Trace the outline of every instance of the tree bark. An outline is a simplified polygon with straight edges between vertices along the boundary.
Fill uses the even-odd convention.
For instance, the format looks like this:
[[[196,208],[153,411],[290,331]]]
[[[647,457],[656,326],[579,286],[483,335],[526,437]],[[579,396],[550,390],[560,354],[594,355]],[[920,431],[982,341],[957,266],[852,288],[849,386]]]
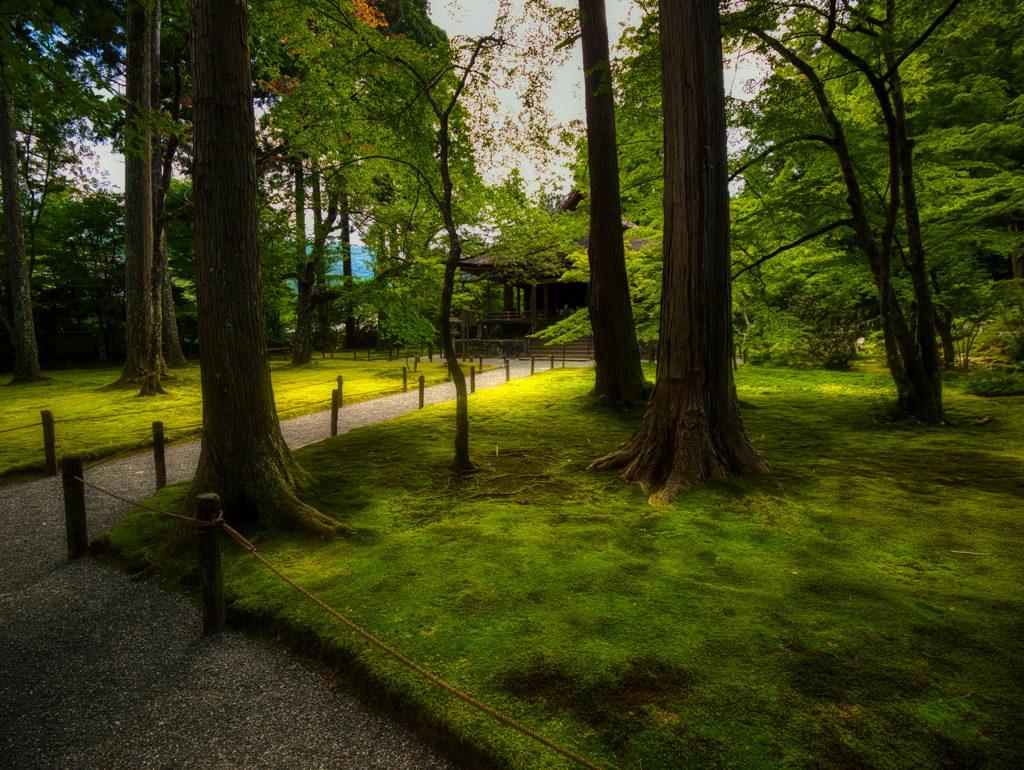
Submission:
[[[711,479],[767,473],[769,468],[749,443],[740,420],[732,375],[732,344],[728,190],[722,54],[717,2],[713,0],[660,1],[660,33],[663,111],[665,120],[664,159],[664,262],[658,376],[642,426],[625,447],[590,465],[591,470],[622,469],[622,479],[639,483],[645,491],[657,490],[648,501],[654,505],[669,503],[685,487],[703,485]]]
[[[351,251],[351,236],[349,212],[349,198],[345,193],[341,199],[341,230],[343,261],[343,272],[345,289],[351,294],[353,289]],[[355,349],[356,320],[352,313],[353,304],[350,298],[346,303],[345,336],[345,348]]]
[[[884,47],[886,65],[891,73],[889,95],[892,101],[893,118],[900,173],[900,185],[908,245],[907,264],[911,277],[916,303],[916,335],[922,371],[915,378],[930,383],[931,388],[919,387],[915,413],[929,422],[941,422],[944,417],[942,402],[942,364],[937,340],[936,313],[925,262],[925,253],[913,169],[913,141],[908,138],[907,121],[900,77],[895,55],[887,43]],[[917,357],[911,365],[918,366]]]
[[[294,496],[310,479],[291,456],[279,428],[269,368],[258,249],[256,145],[250,65],[248,15],[245,0],[189,0],[193,76],[195,243],[200,356],[204,431],[198,466],[189,496],[193,502],[198,493],[217,492],[227,521],[294,521],[323,534],[333,533],[337,523],[301,502]]]
[[[161,377],[168,374],[162,351],[163,331],[163,273],[160,258],[165,223],[163,219],[164,193],[161,183],[162,156],[159,136],[149,134],[150,154],[150,175],[152,237],[150,256],[150,294],[152,305],[152,316],[146,363],[146,377],[139,395],[151,395],[164,392],[160,382]],[[150,83],[148,104],[153,115],[160,110],[160,54],[161,0],[155,0],[151,17],[150,36]]]
[[[26,262],[17,156],[15,115],[12,95],[0,88],[0,171],[9,275],[10,318],[4,317],[4,324],[8,328],[15,351],[15,367],[11,384],[24,384],[46,379],[41,373],[33,318],[30,283]],[[0,63],[4,70],[9,66],[4,58]]]
[[[152,378],[147,376],[153,317],[152,288],[152,180],[150,135],[140,130],[126,142],[125,159],[125,258],[126,290],[126,359],[124,368],[117,384],[142,383],[140,394],[156,394]],[[151,19],[142,0],[131,0],[126,10],[127,15],[126,78],[127,119],[130,124],[145,117],[144,112],[150,104],[151,80],[150,75]]]
[[[170,273],[166,234],[166,228],[161,231],[159,259],[162,276],[162,287],[161,296],[162,310],[161,314],[162,322],[162,345],[165,362],[167,366],[173,368],[185,365],[187,360],[182,350],[178,330],[173,295],[173,287]]]
[[[612,402],[638,402],[646,398],[649,390],[643,375],[635,332],[625,261],[619,188],[614,103],[609,60],[604,0],[579,0],[581,20],[589,172],[591,180],[589,242],[590,279],[587,299],[593,332],[596,375],[593,395]]]

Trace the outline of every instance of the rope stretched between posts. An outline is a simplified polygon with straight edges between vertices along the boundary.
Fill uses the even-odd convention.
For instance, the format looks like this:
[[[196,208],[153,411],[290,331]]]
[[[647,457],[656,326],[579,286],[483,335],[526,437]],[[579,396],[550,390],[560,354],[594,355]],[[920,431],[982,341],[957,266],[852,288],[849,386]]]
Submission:
[[[137,448],[152,438],[152,433],[147,433],[142,439],[135,444],[119,451],[109,457],[92,464],[84,468],[83,471],[92,469],[111,461],[123,454]]]
[[[4,433],[18,430],[37,427],[42,425],[42,422],[33,424],[0,430],[0,433]]]
[[[589,770],[603,770],[599,766],[544,737],[516,721],[493,709],[426,670],[353,622],[285,575],[259,553],[254,545],[224,521],[222,512],[218,512],[218,519],[208,522],[172,513],[130,500],[86,481],[76,476],[76,480],[100,492],[125,503],[174,518],[192,525],[199,531],[207,532],[220,527],[246,551],[297,591],[319,606],[360,636],[413,671],[428,679],[431,683],[504,724],[537,741]]]

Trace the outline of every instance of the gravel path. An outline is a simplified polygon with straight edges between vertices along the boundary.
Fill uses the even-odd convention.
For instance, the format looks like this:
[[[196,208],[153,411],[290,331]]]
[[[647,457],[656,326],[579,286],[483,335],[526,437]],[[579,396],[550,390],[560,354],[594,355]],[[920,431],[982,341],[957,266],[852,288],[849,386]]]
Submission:
[[[302,666],[286,649],[268,647],[229,631],[211,639],[201,637],[198,610],[185,598],[130,579],[90,559],[67,561],[61,486],[59,476],[0,488],[0,768],[12,770],[178,768],[219,770],[349,768],[455,768],[418,742],[406,728],[367,708],[342,691],[328,691],[326,679]],[[151,455],[144,454],[89,470],[87,480],[139,501],[153,495],[154,479]],[[392,418],[418,408],[416,390],[344,407],[339,414],[339,433]],[[90,539],[115,525],[130,507],[86,487]],[[293,449],[329,437],[329,411],[282,422],[282,431]],[[200,449],[197,442],[170,447],[166,454],[168,484],[192,477]],[[454,399],[454,385],[445,384],[426,389],[425,401],[437,403]],[[504,384],[503,369],[477,376],[478,389]],[[512,377],[529,377],[529,362],[512,362]],[[538,361],[538,372],[547,369],[547,361]]]

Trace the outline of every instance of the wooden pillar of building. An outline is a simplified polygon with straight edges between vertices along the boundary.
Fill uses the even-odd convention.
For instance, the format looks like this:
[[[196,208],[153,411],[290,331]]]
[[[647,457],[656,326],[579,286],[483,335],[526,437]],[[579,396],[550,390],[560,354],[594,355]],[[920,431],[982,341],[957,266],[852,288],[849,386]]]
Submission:
[[[506,278],[503,282],[503,309],[507,314],[515,310],[514,288],[510,286]]]

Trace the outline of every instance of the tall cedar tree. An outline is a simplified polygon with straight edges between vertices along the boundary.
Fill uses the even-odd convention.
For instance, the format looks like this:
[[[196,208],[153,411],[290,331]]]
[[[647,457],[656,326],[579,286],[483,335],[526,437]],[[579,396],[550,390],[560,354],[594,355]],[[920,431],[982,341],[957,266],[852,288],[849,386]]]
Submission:
[[[0,85],[0,171],[9,275],[10,319],[4,314],[4,324],[10,335],[15,351],[15,367],[11,384],[23,384],[45,379],[40,369],[32,310],[29,278],[26,262],[17,154],[15,113],[12,93]],[[2,63],[4,71],[9,68],[6,59]]]
[[[639,483],[645,491],[657,490],[649,500],[654,505],[672,501],[682,488],[749,473],[768,473],[768,467],[748,442],[739,417],[732,375],[731,293],[726,139],[721,39],[716,0],[660,0],[660,38],[664,131],[664,261],[658,373],[644,422],[627,446],[590,465],[593,470],[623,469],[622,478]]]
[[[128,133],[125,144],[125,201],[126,359],[118,384],[142,383],[141,395],[153,395],[159,390],[159,372],[149,372],[153,316],[151,292],[153,232],[152,199],[151,139],[143,124],[151,100],[151,17],[143,0],[131,0],[126,7],[126,90]]]
[[[588,258],[590,267],[588,306],[594,338],[596,377],[593,395],[612,402],[639,402],[647,396],[648,388],[643,375],[635,333],[623,245],[613,90],[612,91],[604,0],[579,0],[587,124],[588,161],[591,184]]]
[[[291,456],[279,428],[269,368],[258,249],[257,194],[255,162],[256,144],[249,48],[249,27],[246,0],[189,0],[190,13],[195,147],[193,173],[198,320],[204,431],[199,462],[189,498],[210,491],[219,494],[225,518],[228,522],[290,520],[326,535],[333,532],[338,523],[300,502],[294,495],[309,479]]]

